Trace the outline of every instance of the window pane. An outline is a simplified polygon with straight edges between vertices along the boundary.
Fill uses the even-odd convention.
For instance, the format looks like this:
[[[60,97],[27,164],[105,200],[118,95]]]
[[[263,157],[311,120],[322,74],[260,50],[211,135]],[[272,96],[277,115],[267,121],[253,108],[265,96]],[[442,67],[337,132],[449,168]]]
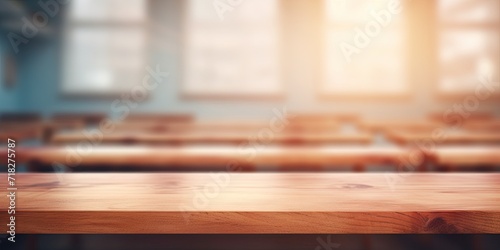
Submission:
[[[399,6],[402,1],[386,0],[325,0],[326,8],[326,14],[327,18],[330,23],[334,24],[338,22],[343,23],[365,23],[374,20],[376,16],[380,15],[382,12],[389,11],[395,3],[395,6]],[[396,15],[392,14],[388,16],[388,17],[391,22],[395,19],[399,19],[401,15]]]
[[[246,1],[242,0],[226,1],[189,0],[187,2],[187,21],[191,24],[214,24],[218,26],[230,25],[237,23],[248,23],[254,25],[258,23],[263,24],[270,21],[274,23],[277,17],[279,5],[279,0],[258,0]]]
[[[494,76],[498,76],[500,65],[499,61],[500,51],[500,35],[494,31],[487,31],[471,29],[472,30],[450,30],[442,32],[440,44],[441,50],[439,55],[441,66],[440,90],[447,92],[455,92],[474,91],[475,87],[479,84],[479,79],[483,77]]]
[[[72,21],[144,21],[147,16],[147,0],[70,0],[70,15]]]
[[[446,22],[495,22],[500,20],[500,16],[498,15],[500,8],[500,1],[496,0],[440,0],[438,8],[441,21]]]
[[[279,80],[278,59],[278,24],[277,1],[268,0],[242,1],[240,5],[236,5],[222,15],[214,8],[214,4],[210,1],[191,0],[188,5],[186,37],[185,65],[183,89],[185,93],[195,95],[249,95],[276,94],[281,91],[281,85]],[[255,15],[258,11],[259,15]]]
[[[143,75],[145,38],[144,31],[134,28],[116,28],[112,29],[89,27],[87,28],[79,28],[71,30],[68,37],[67,65],[64,88],[66,93],[91,93],[95,92],[114,93],[125,91],[129,89],[135,84],[139,84]]]
[[[395,12],[391,1],[362,0],[348,1],[337,0],[333,1],[326,0],[327,28],[326,32],[325,76],[321,89],[322,93],[331,94],[363,95],[370,94],[398,94],[405,93],[409,90],[405,72],[405,56],[406,52],[404,44],[404,18],[401,11],[402,6],[398,5],[399,10]]]

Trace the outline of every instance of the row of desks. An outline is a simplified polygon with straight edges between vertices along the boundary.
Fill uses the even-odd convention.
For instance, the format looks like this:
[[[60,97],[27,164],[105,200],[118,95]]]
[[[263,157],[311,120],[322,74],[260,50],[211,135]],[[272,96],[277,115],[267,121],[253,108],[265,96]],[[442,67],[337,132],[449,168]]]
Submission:
[[[293,167],[307,170],[309,166],[322,165],[374,165],[391,164],[396,166],[410,162],[415,162],[415,158],[424,157],[421,161],[428,160],[438,165],[468,166],[495,165],[500,165],[500,146],[448,146],[435,147],[424,150],[419,148],[401,147],[345,146],[307,146],[293,147],[255,146],[249,144],[242,147],[230,146],[92,146],[88,148],[73,146],[27,147],[20,147],[16,149],[18,158],[15,162],[22,163],[34,162],[49,165],[56,162],[66,165],[144,166],[156,167],[201,165],[206,166],[219,166],[224,167],[231,163],[259,165],[272,165]],[[1,153],[0,160],[5,161],[1,157],[6,157],[6,152]]]
[[[470,121],[458,129],[454,130],[437,122],[427,121],[410,122],[400,121],[360,122],[355,130],[345,132],[339,122],[324,122],[306,121],[291,123],[277,123],[250,121],[174,122],[168,123],[132,121],[107,124],[109,131],[98,131],[102,136],[101,143],[170,143],[174,144],[191,143],[239,143],[260,137],[273,143],[293,144],[298,143],[304,144],[319,143],[344,143],[367,144],[373,142],[375,133],[383,132],[389,140],[402,144],[409,144],[416,141],[425,140],[431,140],[437,144],[459,144],[463,143],[500,144],[500,134],[496,129],[500,123],[496,119],[488,122]],[[93,129],[84,129],[84,123],[62,121],[64,122],[53,122],[33,123],[18,125],[14,123],[10,124],[2,124],[0,131],[0,138],[13,138],[21,140],[27,138],[39,138],[43,137],[53,143],[77,143],[88,139],[88,134],[94,134]],[[481,130],[481,126],[487,129]]]
[[[190,144],[194,143],[213,144],[233,144],[244,143],[250,141],[261,141],[267,144],[371,144],[374,140],[374,134],[365,132],[286,132],[280,133],[264,132],[260,133],[240,132],[196,132],[174,133],[130,132],[117,132],[101,134],[100,136],[88,135],[80,131],[66,132],[57,134],[52,137],[51,143],[58,144],[67,144],[83,142],[92,139],[100,143],[113,144]],[[399,131],[389,132],[386,135],[388,140],[404,145],[414,144],[424,141],[429,141],[435,144],[500,144],[500,132],[484,132],[446,131],[444,130],[439,133]]]
[[[16,232],[44,234],[61,233],[70,234],[93,233],[141,233],[193,234],[314,233],[496,233],[500,232],[500,174],[428,174],[418,173],[399,175],[400,181],[392,184],[386,174],[276,173],[209,173],[73,174],[16,174],[17,185],[16,210]],[[0,221],[8,221],[8,199],[0,199]],[[1,196],[6,197],[6,182],[0,182]],[[6,174],[0,174],[0,178],[7,179]]]
[[[293,132],[289,132],[275,133],[271,131],[266,131],[262,132],[197,132],[175,133],[128,132],[118,132],[102,134],[102,137],[94,137],[95,140],[101,143],[128,144],[190,144],[194,143],[213,144],[217,143],[232,144],[236,144],[248,142],[262,143],[266,144],[270,143],[275,144],[311,144],[342,143],[367,144],[372,143],[373,137],[370,133],[347,133],[329,132],[325,133],[309,132],[303,132],[299,133]],[[51,142],[55,144],[61,144],[78,143],[84,141],[88,141],[91,137],[79,131],[73,132],[60,133],[53,136]]]

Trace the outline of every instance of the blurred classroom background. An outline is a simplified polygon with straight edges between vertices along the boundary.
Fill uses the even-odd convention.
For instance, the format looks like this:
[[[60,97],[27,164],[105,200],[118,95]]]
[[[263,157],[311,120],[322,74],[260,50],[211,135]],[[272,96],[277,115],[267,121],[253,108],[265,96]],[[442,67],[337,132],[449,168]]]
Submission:
[[[494,0],[240,0],[1,0],[0,5],[0,142],[3,148],[8,138],[15,139],[21,151],[17,172],[106,172],[111,174],[125,172],[204,172],[226,169],[226,162],[237,159],[245,172],[356,172],[496,173],[500,168],[500,1]],[[498,238],[473,235],[458,237],[409,235],[398,237],[380,235],[371,237],[335,235],[346,249],[414,249],[495,249]],[[215,242],[223,242],[231,249],[239,240],[256,243],[247,247],[262,249],[313,249],[315,235],[298,235],[291,241],[284,236],[248,236],[216,237],[184,235],[179,241],[172,236],[147,236],[162,245],[172,242],[174,249],[197,249],[192,239],[207,243],[206,247],[221,249]],[[24,242],[16,249],[88,249],[112,249],[129,236],[118,237],[106,236],[109,241],[99,247],[90,244],[100,236],[44,235],[22,235]],[[141,241],[141,235],[118,249],[140,249],[133,242]]]

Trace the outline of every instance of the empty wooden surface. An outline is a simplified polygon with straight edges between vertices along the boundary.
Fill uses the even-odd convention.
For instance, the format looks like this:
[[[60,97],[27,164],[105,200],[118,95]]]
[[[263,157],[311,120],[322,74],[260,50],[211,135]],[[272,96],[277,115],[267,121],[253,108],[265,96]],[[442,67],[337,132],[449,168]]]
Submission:
[[[225,166],[232,163],[244,164],[292,166],[306,170],[310,165],[324,165],[335,164],[339,165],[368,164],[395,164],[409,157],[410,151],[395,147],[340,146],[277,147],[254,147],[250,144],[243,147],[227,146],[188,146],[182,147],[160,146],[156,147],[150,146],[95,146],[90,150],[86,150],[73,146],[29,147],[17,147],[18,154],[17,163],[35,162],[45,164],[51,164],[55,161],[68,166],[77,165],[148,166],[164,167],[169,165],[180,166],[186,165]],[[2,152],[0,159],[6,161],[6,152]]]
[[[250,174],[222,173],[184,174],[21,174],[17,174],[16,233],[206,233],[211,234],[230,233],[445,233],[500,233],[500,174],[408,174],[393,176],[385,174],[313,174],[309,173],[281,174],[268,173]],[[6,183],[1,181],[0,221],[8,221],[6,191]],[[7,179],[6,174],[1,174],[0,178]]]
[[[358,133],[352,133],[330,132],[326,133],[314,132],[292,132],[274,133],[269,130],[269,132],[263,133],[241,132],[222,132],[204,131],[176,133],[166,132],[162,133],[144,132],[116,132],[104,134],[100,140],[103,143],[122,143],[169,144],[198,143],[237,143],[256,142],[261,141],[266,144],[284,144],[307,143],[350,143],[367,144],[372,141],[372,134],[360,132]],[[55,134],[51,140],[52,143],[77,143],[90,140],[83,132],[77,132],[67,132]]]

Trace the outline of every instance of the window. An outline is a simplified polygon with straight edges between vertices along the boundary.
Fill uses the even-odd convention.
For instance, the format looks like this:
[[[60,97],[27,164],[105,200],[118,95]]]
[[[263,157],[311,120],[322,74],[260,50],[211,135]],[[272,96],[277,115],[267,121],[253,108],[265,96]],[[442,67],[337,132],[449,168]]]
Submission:
[[[406,57],[403,10],[403,1],[395,0],[325,0],[325,15],[326,29],[325,34],[324,79],[320,89],[322,95],[350,96],[383,95],[399,95],[408,93],[409,85],[406,79],[406,73],[405,63]]]
[[[472,92],[479,83],[481,78],[486,78],[497,77],[500,65],[499,61],[500,49],[500,1],[496,0],[438,0],[438,7],[439,33],[439,60],[440,70],[438,86],[441,93],[452,94],[464,94]]]
[[[190,96],[257,96],[281,94],[282,86],[279,77],[279,31],[278,0],[225,1],[188,0],[186,7],[185,36],[184,71],[183,94]]]
[[[65,66],[63,81],[63,92],[67,94],[118,94],[128,91],[134,85],[141,83],[145,70],[145,56],[146,38],[145,25],[147,17],[147,0],[74,0],[70,2],[66,37]]]

